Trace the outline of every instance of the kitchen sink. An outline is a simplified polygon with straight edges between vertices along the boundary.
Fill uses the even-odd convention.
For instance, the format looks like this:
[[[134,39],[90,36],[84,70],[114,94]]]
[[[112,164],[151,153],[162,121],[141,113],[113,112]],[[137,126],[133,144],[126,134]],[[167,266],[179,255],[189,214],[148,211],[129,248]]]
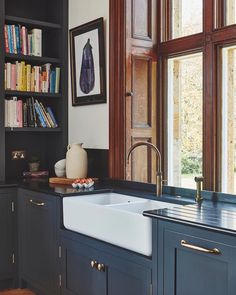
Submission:
[[[113,193],[104,193],[102,194],[97,194],[77,196],[63,198],[63,219],[65,228],[101,240],[136,252],[148,256],[152,256],[152,219],[142,215],[143,211],[175,207],[179,205],[159,201],[151,200],[125,195]]]

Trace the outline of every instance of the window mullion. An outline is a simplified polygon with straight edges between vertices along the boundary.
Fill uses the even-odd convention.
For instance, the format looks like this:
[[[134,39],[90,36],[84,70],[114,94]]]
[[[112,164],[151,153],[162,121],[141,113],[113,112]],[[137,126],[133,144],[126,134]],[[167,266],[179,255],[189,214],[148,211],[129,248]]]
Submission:
[[[205,179],[204,184],[204,189],[209,190],[215,190],[215,179],[216,171],[215,167],[216,159],[216,128],[215,124],[216,112],[216,102],[213,96],[214,91],[216,75],[215,74],[215,66],[214,62],[215,58],[215,48],[213,43],[207,42],[204,48],[203,71],[203,174]]]

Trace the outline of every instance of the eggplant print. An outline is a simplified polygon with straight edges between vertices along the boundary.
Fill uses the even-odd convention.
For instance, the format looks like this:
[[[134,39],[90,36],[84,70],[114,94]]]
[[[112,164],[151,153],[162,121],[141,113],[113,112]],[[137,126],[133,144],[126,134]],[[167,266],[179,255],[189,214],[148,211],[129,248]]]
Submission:
[[[82,92],[86,94],[90,93],[93,89],[95,85],[95,77],[94,64],[94,60],[93,56],[92,47],[90,43],[90,40],[89,37],[83,49],[82,60],[80,75],[80,87]]]

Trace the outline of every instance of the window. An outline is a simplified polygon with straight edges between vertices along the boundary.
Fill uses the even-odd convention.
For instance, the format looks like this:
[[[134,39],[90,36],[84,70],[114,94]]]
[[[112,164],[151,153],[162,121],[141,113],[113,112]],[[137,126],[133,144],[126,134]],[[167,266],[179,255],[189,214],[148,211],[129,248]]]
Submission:
[[[149,5],[148,13],[142,15],[148,16],[146,20],[146,32],[141,36],[136,36],[132,32],[132,26],[128,27],[128,31],[132,35],[127,37],[127,45],[132,44],[132,53],[139,57],[142,52],[142,63],[148,65],[142,67],[151,83],[144,84],[142,78],[137,82],[143,85],[149,85],[147,93],[149,109],[153,109],[152,105],[156,103],[156,112],[150,118],[156,119],[146,125],[149,133],[140,130],[147,140],[156,143],[162,154],[162,168],[169,185],[195,188],[192,177],[201,173],[204,177],[204,189],[209,190],[236,193],[236,65],[236,0],[160,0],[153,1],[144,0],[140,1]],[[113,177],[124,177],[125,157],[124,149],[125,143],[125,124],[121,115],[124,110],[124,102],[130,99],[120,99],[125,90],[131,91],[133,86],[131,78],[125,86],[121,83],[129,76],[130,69],[122,76],[124,66],[121,61],[126,57],[126,62],[132,64],[131,55],[126,52],[120,37],[120,30],[110,28],[116,35],[116,45],[112,44],[113,54],[113,67],[117,70],[113,80],[113,108],[109,118],[115,118],[110,134],[111,138],[115,138],[114,134],[119,127],[118,139],[111,142],[111,148]],[[124,31],[132,17],[128,16],[126,22],[118,21],[112,23],[115,25],[127,23]],[[117,88],[116,79],[119,79],[121,85]],[[117,161],[117,157],[122,155],[121,161]],[[120,60],[119,69],[117,69],[117,64]],[[124,6],[119,10],[124,12]],[[145,157],[150,160],[150,154]],[[139,158],[144,159],[143,153]],[[155,125],[156,129],[149,128]],[[142,10],[136,10],[136,14]],[[158,73],[154,77],[153,73]]]
[[[202,53],[198,53],[169,59],[168,62],[168,123],[168,184],[174,186],[190,188],[195,188],[194,177],[196,175],[202,174],[202,99],[203,95],[202,82]]]
[[[225,10],[225,24],[228,25],[226,26],[231,25],[236,23],[236,0],[225,0],[226,9]]]
[[[236,46],[232,46],[223,48],[222,53],[222,191],[229,193],[236,193]]]
[[[182,37],[202,32],[203,15],[202,0],[172,0],[168,3],[170,3],[170,11],[168,12],[170,16],[170,26],[169,39],[173,39]]]

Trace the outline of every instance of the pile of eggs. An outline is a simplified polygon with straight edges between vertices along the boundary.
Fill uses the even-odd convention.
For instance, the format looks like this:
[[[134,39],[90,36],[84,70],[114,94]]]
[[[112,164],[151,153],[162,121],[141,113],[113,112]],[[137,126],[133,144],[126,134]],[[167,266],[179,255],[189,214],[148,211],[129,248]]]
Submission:
[[[94,185],[94,181],[90,178],[78,178],[72,183],[72,187],[75,188],[89,188],[93,186]]]

